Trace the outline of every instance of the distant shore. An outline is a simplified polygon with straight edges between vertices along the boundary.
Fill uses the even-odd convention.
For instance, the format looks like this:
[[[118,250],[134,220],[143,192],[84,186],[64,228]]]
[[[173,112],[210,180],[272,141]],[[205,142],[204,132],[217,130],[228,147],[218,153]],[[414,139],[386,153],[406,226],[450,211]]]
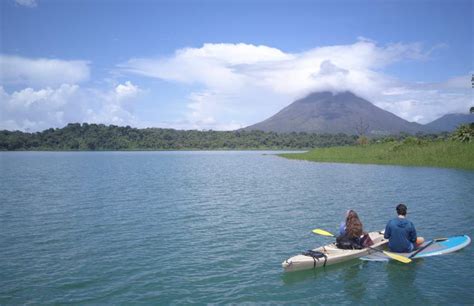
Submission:
[[[79,123],[71,123],[62,128],[48,129],[41,132],[32,133],[17,131],[0,130],[0,151],[125,151],[186,150],[288,150],[347,145],[354,144],[358,137],[354,135],[337,134],[295,133],[282,133],[238,130],[234,131],[213,131],[181,130],[154,128],[138,129],[127,126],[123,127],[111,125]]]
[[[287,153],[278,155],[290,159],[304,160],[318,162],[353,163],[366,164],[400,165],[407,166],[438,167],[474,170],[474,143],[464,143],[452,141],[414,142],[397,142],[393,142],[353,146],[344,146],[325,148],[319,148],[303,153]]]

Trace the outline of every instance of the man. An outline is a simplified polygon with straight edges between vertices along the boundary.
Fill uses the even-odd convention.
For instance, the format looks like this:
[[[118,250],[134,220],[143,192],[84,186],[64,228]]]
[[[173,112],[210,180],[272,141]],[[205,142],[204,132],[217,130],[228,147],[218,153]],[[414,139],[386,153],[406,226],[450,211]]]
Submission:
[[[396,208],[396,210],[399,218],[395,218],[389,221],[386,227],[384,234],[384,238],[389,240],[388,246],[390,250],[394,252],[405,253],[411,252],[425,241],[422,237],[417,237],[416,230],[412,222],[406,219],[407,209],[406,205],[400,203]]]

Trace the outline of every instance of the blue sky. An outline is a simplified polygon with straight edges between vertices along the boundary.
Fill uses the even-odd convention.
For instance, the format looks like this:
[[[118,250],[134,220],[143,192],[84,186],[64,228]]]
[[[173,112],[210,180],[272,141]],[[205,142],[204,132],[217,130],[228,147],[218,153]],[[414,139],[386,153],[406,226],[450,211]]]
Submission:
[[[464,112],[472,102],[470,79],[473,69],[473,1],[149,1],[83,1],[5,0],[0,2],[1,9],[0,108],[0,129],[40,130],[51,127],[60,127],[70,122],[93,122],[109,124],[197,129],[229,130],[255,123],[268,117],[294,100],[312,91],[329,90],[333,91],[350,90],[379,106],[408,120],[426,123],[448,112]]]

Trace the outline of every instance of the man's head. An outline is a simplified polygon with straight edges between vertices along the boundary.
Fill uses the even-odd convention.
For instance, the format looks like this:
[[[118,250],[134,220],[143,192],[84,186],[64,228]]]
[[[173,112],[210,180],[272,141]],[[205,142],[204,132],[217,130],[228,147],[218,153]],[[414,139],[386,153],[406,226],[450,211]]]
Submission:
[[[407,212],[407,207],[406,205],[401,203],[402,204],[397,205],[396,210],[398,215],[405,216],[406,216]]]

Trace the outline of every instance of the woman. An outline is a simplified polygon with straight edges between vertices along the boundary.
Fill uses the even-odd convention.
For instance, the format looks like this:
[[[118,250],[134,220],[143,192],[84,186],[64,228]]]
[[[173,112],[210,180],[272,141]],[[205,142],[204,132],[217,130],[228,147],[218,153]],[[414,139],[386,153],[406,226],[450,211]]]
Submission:
[[[340,235],[337,240],[338,247],[346,249],[358,249],[372,245],[369,235],[364,233],[363,229],[363,225],[360,220],[357,213],[353,210],[349,210],[346,214],[346,218],[345,222],[342,222],[340,226]]]
[[[342,222],[340,226],[340,235],[343,236],[347,235],[350,238],[359,238],[363,233],[363,226],[359,218],[357,213],[353,210],[348,210],[346,213],[346,218],[345,222]]]

